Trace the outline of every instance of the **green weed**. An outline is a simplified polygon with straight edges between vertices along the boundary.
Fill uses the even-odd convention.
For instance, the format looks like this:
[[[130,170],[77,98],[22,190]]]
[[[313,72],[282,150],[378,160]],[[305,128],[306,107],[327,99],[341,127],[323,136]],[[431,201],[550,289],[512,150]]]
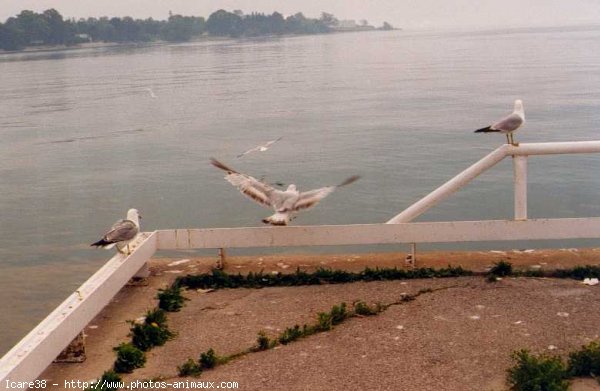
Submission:
[[[202,373],[202,369],[198,363],[191,358],[189,358],[185,363],[180,366],[177,367],[179,376],[198,376]]]
[[[584,346],[583,346],[581,350],[571,353],[569,356],[568,362],[569,374],[573,376],[593,376],[595,377],[600,376],[600,341],[596,341]]]
[[[143,367],[145,365],[146,359],[144,352],[131,344],[132,343],[122,343],[117,347],[113,349],[117,352],[117,356],[116,360],[114,364],[114,371],[118,373],[131,373],[134,369]]]
[[[567,391],[569,384],[567,378],[567,371],[565,366],[560,357],[538,356],[531,356],[527,350],[513,352],[512,357],[516,362],[516,365],[508,370],[508,382],[512,390],[519,391]]]
[[[163,289],[159,289],[159,293],[157,294],[157,298],[159,301],[159,308],[165,311],[172,312],[176,312],[180,310],[183,306],[185,301],[190,299],[185,298],[182,294],[182,288],[176,284],[171,285],[173,286]]]

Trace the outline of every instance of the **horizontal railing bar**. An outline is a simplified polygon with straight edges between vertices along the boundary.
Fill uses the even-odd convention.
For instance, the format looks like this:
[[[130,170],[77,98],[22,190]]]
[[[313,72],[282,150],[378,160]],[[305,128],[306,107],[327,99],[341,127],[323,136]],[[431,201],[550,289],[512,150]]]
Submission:
[[[600,153],[600,141],[575,141],[573,142],[559,142],[537,143],[521,143],[519,146],[507,145],[505,151],[508,156],[513,155],[535,155],[558,154],[568,154],[591,153]]]
[[[261,227],[158,230],[157,235],[157,250],[188,249],[233,248],[344,245],[408,243],[437,243],[491,241],[596,238],[600,237],[600,217],[589,218],[535,219],[523,221],[502,220],[480,221],[433,222],[389,224],[371,224],[315,226]]]

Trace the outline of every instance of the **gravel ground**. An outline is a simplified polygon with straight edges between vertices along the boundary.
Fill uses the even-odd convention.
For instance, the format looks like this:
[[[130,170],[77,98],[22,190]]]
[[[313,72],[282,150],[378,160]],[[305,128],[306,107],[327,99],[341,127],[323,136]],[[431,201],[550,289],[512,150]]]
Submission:
[[[512,365],[510,357],[512,351],[526,347],[533,352],[565,355],[600,336],[600,286],[589,287],[573,280],[511,278],[490,284],[480,277],[359,283],[285,288],[281,287],[258,289],[226,289],[208,293],[193,290],[184,292],[190,300],[180,312],[169,314],[169,327],[178,333],[175,339],[148,352],[146,366],[123,378],[127,381],[163,377],[173,381],[238,382],[240,390],[335,390],[358,389],[381,390],[505,390],[505,372]],[[165,260],[153,262],[153,274],[147,287],[125,287],[114,300],[87,328],[88,360],[81,364],[53,364],[41,377],[60,384],[69,379],[89,380],[97,377],[112,365],[114,354],[110,348],[127,339],[128,319],[134,319],[155,305],[156,290],[184,272],[208,270],[212,263],[205,260],[194,260],[171,266]],[[266,352],[252,353],[202,374],[198,379],[177,377],[177,366],[212,347],[220,355],[233,354],[253,346],[260,329],[272,336],[295,324],[314,323],[317,312],[326,311],[336,304],[358,300],[387,303],[398,301],[403,293],[413,294],[430,287],[434,292],[421,294],[413,301],[392,306],[378,316],[350,319],[333,329]],[[595,250],[590,253],[581,252],[568,261],[566,252],[540,253],[529,261],[530,253],[516,253],[510,261],[528,267],[542,263],[543,269],[553,265],[598,264]],[[291,270],[312,260],[271,257],[261,258],[262,266],[239,259],[228,261],[230,271],[266,270]],[[319,261],[319,265],[338,267],[337,262],[358,270],[364,268],[365,255],[339,255],[335,260]],[[600,390],[598,383],[590,380],[576,382],[573,391]],[[401,257],[382,260],[382,265],[389,266]],[[438,260],[445,266],[449,257]],[[501,253],[492,253],[493,261]],[[481,266],[491,261],[477,262]],[[463,255],[460,259],[472,259]]]

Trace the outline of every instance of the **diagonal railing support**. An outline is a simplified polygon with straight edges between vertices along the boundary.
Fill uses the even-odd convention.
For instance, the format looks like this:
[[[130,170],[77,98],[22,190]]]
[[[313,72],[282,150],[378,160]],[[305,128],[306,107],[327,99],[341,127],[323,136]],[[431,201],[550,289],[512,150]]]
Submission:
[[[385,223],[389,224],[393,224],[410,222],[437,204],[442,200],[455,192],[470,182],[482,173],[495,165],[506,157],[506,152],[508,145],[503,145],[492,152],[429,194],[406,209]]]
[[[410,222],[470,182],[482,173],[495,165],[508,156],[513,156],[514,171],[515,205],[515,220],[527,220],[527,157],[533,155],[600,153],[600,141],[576,141],[574,142],[522,143],[518,146],[505,144],[495,150],[450,180],[407,208],[403,211],[385,223],[393,224]]]

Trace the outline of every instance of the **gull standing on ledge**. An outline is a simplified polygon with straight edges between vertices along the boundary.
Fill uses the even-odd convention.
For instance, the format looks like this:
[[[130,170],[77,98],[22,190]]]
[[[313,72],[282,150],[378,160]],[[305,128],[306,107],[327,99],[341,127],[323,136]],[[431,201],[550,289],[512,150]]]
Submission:
[[[283,138],[283,136],[280,137],[274,140],[269,141],[266,143],[262,145],[258,146],[246,151],[241,154],[237,155],[237,159],[247,154],[254,152],[264,152],[268,150],[272,145]]]
[[[352,176],[339,185],[324,187],[317,189],[303,192],[299,192],[294,184],[289,185],[285,191],[279,190],[248,175],[240,173],[230,168],[213,158],[210,159],[212,165],[227,172],[225,179],[240,190],[243,194],[261,204],[274,209],[276,213],[262,220],[264,224],[269,224],[279,226],[285,226],[291,221],[295,212],[315,206],[324,198],[333,192],[336,188],[350,184],[359,179],[359,176]]]
[[[484,132],[484,133],[493,132],[498,132],[506,134],[507,140],[508,143],[518,147],[519,144],[514,142],[513,134],[525,121],[525,116],[524,111],[523,104],[522,100],[517,99],[519,100],[515,100],[513,113],[507,116],[501,120],[490,126],[476,130],[475,133]]]
[[[105,233],[101,240],[90,245],[93,246],[108,249],[112,248],[116,245],[118,252],[128,255],[131,253],[129,246],[129,243],[135,239],[140,230],[139,220],[142,219],[137,209],[129,209],[127,213],[127,219],[123,219],[116,222],[107,233]],[[122,248],[127,248],[125,253]]]

